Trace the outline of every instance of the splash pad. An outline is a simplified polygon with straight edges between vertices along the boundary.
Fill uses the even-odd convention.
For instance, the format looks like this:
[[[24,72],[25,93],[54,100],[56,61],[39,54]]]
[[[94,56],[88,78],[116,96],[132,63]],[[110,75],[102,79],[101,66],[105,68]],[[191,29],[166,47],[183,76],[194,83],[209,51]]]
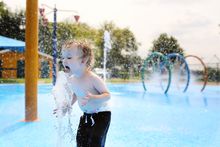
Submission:
[[[202,60],[202,59],[194,55],[183,56],[177,53],[172,53],[165,55],[159,52],[152,52],[144,61],[144,62],[141,68],[141,79],[144,90],[147,91],[147,83],[149,83],[151,77],[152,78],[156,75],[159,80],[160,84],[160,86],[165,94],[169,91],[170,86],[174,77],[174,72],[178,72],[177,79],[174,79],[183,83],[184,82],[183,90],[181,91],[186,92],[190,83],[190,69],[186,60],[186,58],[190,58],[188,57],[194,58],[200,61],[200,62],[203,66],[203,82],[204,80],[203,86],[201,90],[201,92],[204,90],[208,79],[206,66]],[[161,84],[165,82],[167,84]]]

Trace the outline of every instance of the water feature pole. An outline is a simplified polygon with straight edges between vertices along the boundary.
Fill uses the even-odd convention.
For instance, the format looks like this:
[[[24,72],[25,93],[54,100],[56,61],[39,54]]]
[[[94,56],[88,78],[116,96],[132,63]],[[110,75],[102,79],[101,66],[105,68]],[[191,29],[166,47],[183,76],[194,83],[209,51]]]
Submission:
[[[52,40],[53,56],[53,68],[52,66],[53,72],[52,71],[53,79],[53,84],[54,86],[56,82],[57,68],[56,70],[57,63],[56,59],[57,61],[57,36],[56,32],[57,28],[57,10],[55,5],[54,10],[54,16],[53,31]]]
[[[53,26],[52,41],[52,47],[53,53],[52,51],[53,61],[52,70],[52,74],[53,80],[52,78],[52,83],[54,86],[56,82],[57,72],[57,11],[72,12],[76,13],[77,14],[78,12],[74,10],[59,10],[56,8],[56,4],[54,8],[51,7],[45,4],[42,4],[42,6],[45,6],[50,9],[53,10],[54,15],[53,20]],[[74,15],[74,17],[76,21],[77,23],[80,17],[79,15]],[[45,8],[41,8],[41,12],[43,9]]]
[[[103,72],[104,76],[103,74],[104,80],[105,82],[106,80],[106,60],[107,54],[107,50],[108,49],[104,48],[104,63]]]
[[[37,91],[38,71],[38,0],[26,0],[26,25],[25,40],[26,44],[25,55],[25,122],[29,122],[37,120]]]
[[[104,33],[104,59],[103,68],[103,72],[104,76],[103,74],[104,80],[105,82],[106,80],[106,69],[107,55],[107,51],[111,49],[111,44],[110,40],[111,42],[110,33],[109,32],[105,30]]]

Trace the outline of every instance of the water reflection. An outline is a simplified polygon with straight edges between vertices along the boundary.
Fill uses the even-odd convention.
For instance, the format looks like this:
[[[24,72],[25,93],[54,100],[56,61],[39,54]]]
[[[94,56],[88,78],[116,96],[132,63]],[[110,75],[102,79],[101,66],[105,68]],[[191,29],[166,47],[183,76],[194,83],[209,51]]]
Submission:
[[[205,91],[201,93],[199,90],[198,86],[191,87],[188,92],[184,93],[180,92],[182,91],[178,91],[170,90],[173,91],[166,94],[165,94],[156,88],[152,88],[152,91],[144,91],[141,83],[132,83],[128,84],[110,84],[108,85],[113,96],[120,96],[120,99],[121,98],[125,97],[130,99],[134,99],[137,101],[144,102],[148,104],[150,103],[164,105],[174,105],[190,107],[207,107],[210,105],[217,107],[220,103],[220,99],[218,97],[217,99],[218,91],[218,87],[212,87],[208,86],[206,90],[207,91]]]

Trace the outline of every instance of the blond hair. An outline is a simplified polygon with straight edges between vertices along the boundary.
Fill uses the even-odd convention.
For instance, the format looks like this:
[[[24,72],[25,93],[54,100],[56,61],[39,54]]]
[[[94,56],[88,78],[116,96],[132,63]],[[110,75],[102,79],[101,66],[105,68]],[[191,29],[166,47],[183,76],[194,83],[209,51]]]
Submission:
[[[77,49],[82,51],[82,55],[81,58],[83,59],[87,59],[86,64],[87,68],[91,69],[93,65],[94,59],[93,51],[91,47],[90,43],[87,42],[89,41],[81,40],[70,40],[66,41],[62,47],[62,50],[68,49],[72,49],[77,48]]]

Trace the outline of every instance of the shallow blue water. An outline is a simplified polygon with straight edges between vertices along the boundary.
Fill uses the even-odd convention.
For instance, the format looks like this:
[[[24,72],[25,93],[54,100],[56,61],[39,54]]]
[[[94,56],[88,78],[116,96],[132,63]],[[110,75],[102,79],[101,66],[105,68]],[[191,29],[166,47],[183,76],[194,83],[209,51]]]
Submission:
[[[187,93],[183,93],[180,91],[170,91],[168,95],[164,95],[159,89],[155,88],[155,91],[144,92],[141,83],[131,83],[129,84],[108,84],[108,86],[112,95],[111,101],[112,113],[112,120],[106,143],[106,147],[148,147],[161,146],[165,147],[180,146],[191,146],[195,147],[208,146],[220,146],[220,96],[220,86],[208,86],[203,93],[199,93],[199,85],[192,87]],[[24,85],[11,84],[0,84],[0,147],[53,147],[57,146],[57,119],[51,114],[55,106],[54,100],[51,94],[52,85],[39,85],[38,92],[38,111],[39,121],[32,123],[25,123],[21,121],[24,119]],[[71,120],[73,125],[72,127],[75,135],[78,124],[79,118],[82,113],[79,109],[77,105],[74,105]],[[75,146],[75,141],[70,142],[70,138],[67,135],[62,137],[62,144],[64,147],[69,146]]]

